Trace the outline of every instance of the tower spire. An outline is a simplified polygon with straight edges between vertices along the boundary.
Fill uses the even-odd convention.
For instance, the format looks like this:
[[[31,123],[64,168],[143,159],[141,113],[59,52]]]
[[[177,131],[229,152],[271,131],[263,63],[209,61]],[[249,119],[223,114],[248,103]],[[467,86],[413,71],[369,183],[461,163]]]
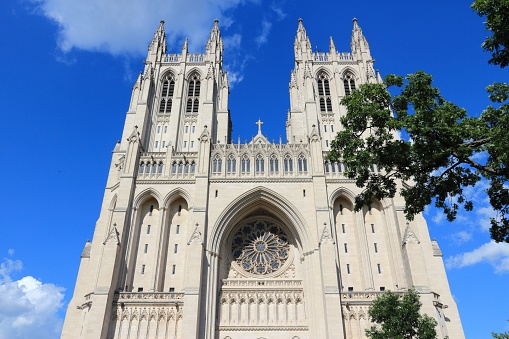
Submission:
[[[154,55],[159,53],[161,54],[165,54],[166,52],[166,38],[164,29],[164,25],[165,21],[161,20],[159,25],[149,46],[149,56],[146,60],[150,59],[150,54]]]
[[[329,44],[330,53],[335,53],[336,51],[336,49],[332,36],[330,36],[330,46]]]
[[[362,30],[358,24],[357,19],[353,17],[353,27],[351,41],[351,49],[353,55],[362,56],[360,55],[364,53],[368,53],[366,59],[371,59],[370,52],[370,48],[366,38],[365,37],[362,32]]]
[[[298,26],[295,39],[294,45],[294,49],[296,58],[302,55],[305,55],[307,52],[312,53],[312,46],[306,32],[306,30],[303,24],[303,21],[300,17],[298,20]]]
[[[207,42],[206,47],[206,51],[209,56],[213,54],[215,55],[215,62],[222,62],[223,43],[218,23],[219,23],[219,19],[215,19],[214,24]]]

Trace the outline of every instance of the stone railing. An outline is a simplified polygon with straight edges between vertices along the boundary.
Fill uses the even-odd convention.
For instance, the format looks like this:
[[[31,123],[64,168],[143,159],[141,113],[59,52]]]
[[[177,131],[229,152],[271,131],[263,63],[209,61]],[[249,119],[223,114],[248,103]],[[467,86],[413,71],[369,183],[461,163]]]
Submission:
[[[205,62],[205,56],[202,54],[189,54],[187,57],[187,62],[195,62],[199,63],[201,62]]]
[[[179,55],[177,54],[168,54],[164,56],[163,61],[164,62],[179,62]]]
[[[341,292],[341,301],[344,305],[347,303],[353,305],[369,305],[380,295],[385,292],[379,291],[375,291],[369,292],[365,291]],[[405,293],[407,291],[397,291],[392,293],[398,294],[401,298]]]
[[[114,301],[118,302],[141,303],[183,303],[184,297],[184,293],[176,292],[168,292],[170,293],[162,292],[117,292],[114,297]]]
[[[302,280],[285,279],[263,280],[255,279],[257,280],[235,279],[230,278],[223,280],[222,289],[244,289],[263,288],[264,290],[271,289],[275,289],[279,290],[283,289],[302,289]]]

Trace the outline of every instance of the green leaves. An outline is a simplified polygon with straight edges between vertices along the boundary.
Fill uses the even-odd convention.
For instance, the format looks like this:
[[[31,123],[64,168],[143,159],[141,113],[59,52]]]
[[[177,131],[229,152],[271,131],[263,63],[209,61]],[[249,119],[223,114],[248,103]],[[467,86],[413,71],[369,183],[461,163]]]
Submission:
[[[368,311],[368,313],[372,321],[377,324],[366,330],[366,335],[372,339],[384,339],[388,338],[401,339],[436,339],[436,334],[435,327],[437,324],[434,319],[426,315],[422,315],[419,313],[421,305],[418,294],[413,290],[409,290],[401,299],[399,295],[389,291],[382,294],[374,300]]]
[[[507,13],[509,13],[509,1],[505,0],[476,0],[471,6],[472,9],[476,11],[478,15],[485,18],[486,22],[485,21],[486,30],[491,31],[492,35],[487,38],[481,45],[484,50],[491,53],[492,57],[489,61],[490,64],[498,65],[503,68],[509,65],[509,18]]]
[[[493,84],[487,88],[493,102],[501,103],[498,108],[490,106],[477,118],[467,116],[466,110],[444,99],[437,88],[432,86],[432,76],[420,71],[403,78],[393,75],[387,76],[385,84],[363,84],[340,102],[347,107],[347,115],[341,118],[343,129],[332,142],[328,160],[343,162],[347,168],[346,175],[364,189],[355,199],[355,209],[359,210],[373,201],[394,197],[398,190],[405,200],[405,212],[407,219],[411,220],[434,200],[435,206],[443,210],[450,221],[454,220],[461,205],[468,211],[474,208],[473,198],[465,195],[465,188],[473,186],[484,178],[490,182],[490,187],[486,192],[498,216],[492,220],[491,234],[494,240],[509,242],[509,193],[507,188],[509,184],[509,132],[509,105],[504,103],[509,97],[509,84]],[[400,87],[400,93],[392,97],[386,88],[391,85]],[[408,141],[402,140],[401,134],[408,136]],[[400,180],[406,181],[406,185],[398,186]]]

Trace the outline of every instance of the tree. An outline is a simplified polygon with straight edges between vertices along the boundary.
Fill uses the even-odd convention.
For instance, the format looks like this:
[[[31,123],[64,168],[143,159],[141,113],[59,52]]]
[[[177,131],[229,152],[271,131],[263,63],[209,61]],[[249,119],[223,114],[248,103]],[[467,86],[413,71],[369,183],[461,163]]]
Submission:
[[[484,50],[492,53],[492,57],[489,61],[490,64],[498,65],[503,68],[509,65],[509,18],[508,14],[509,10],[509,1],[505,0],[477,0],[472,4],[471,8],[477,12],[479,16],[485,17],[486,19],[485,25],[487,30],[491,31],[493,35],[489,37],[483,42],[482,46]]]
[[[492,334],[491,332],[493,338],[498,339],[509,339],[509,332],[499,333],[492,332]]]
[[[483,179],[490,185],[486,192],[496,215],[491,221],[490,236],[497,242],[509,242],[509,132],[509,84],[495,83],[487,87],[490,100],[494,103],[477,117],[468,116],[465,110],[444,99],[437,88],[432,86],[432,76],[420,71],[405,77],[390,75],[386,77],[384,84],[363,84],[340,102],[347,107],[347,114],[340,119],[344,128],[331,143],[331,151],[328,156],[329,161],[342,161],[347,167],[346,176],[356,180],[356,185],[364,189],[355,199],[355,207],[357,211],[374,200],[394,197],[398,189],[398,183],[403,179],[404,183],[399,189],[405,201],[405,215],[409,221],[434,201],[436,207],[444,210],[449,221],[455,220],[460,205],[469,211],[474,208],[472,200],[465,192],[465,188],[471,187]],[[490,29],[495,30],[492,40],[495,62],[503,67],[509,63],[509,55],[506,48],[509,35],[499,36],[509,25],[509,11],[500,11],[509,5],[509,1],[477,0],[472,7],[479,8],[479,15],[487,14]],[[400,92],[392,96],[388,89],[393,86],[400,88]],[[489,7],[493,3],[503,3],[495,7]],[[408,141],[403,140],[399,135],[404,135]]]
[[[399,295],[389,291],[382,294],[375,299],[369,308],[368,313],[372,321],[377,324],[366,330],[366,335],[372,339],[384,339],[388,338],[399,339],[436,339],[436,332],[435,328],[437,324],[436,320],[426,315],[422,315],[419,313],[421,305],[418,295],[415,290],[410,290],[401,297]]]
[[[463,205],[468,211],[473,209],[473,203],[465,194],[465,187],[473,186],[483,178],[491,184],[487,191],[490,202],[497,214],[491,221],[491,236],[498,242],[504,241],[509,242],[509,192],[507,188],[509,181],[509,132],[509,103],[504,103],[496,107],[490,106],[477,118],[467,116],[466,111],[443,98],[436,87],[432,87],[432,77],[424,72],[418,72],[405,77],[387,76],[385,84],[364,84],[341,101],[347,108],[347,113],[341,120],[344,128],[331,143],[331,151],[328,156],[330,160],[343,162],[347,168],[346,176],[356,179],[357,186],[365,188],[355,199],[355,209],[359,210],[373,201],[396,196],[398,179],[408,182],[399,189],[405,200],[405,214],[410,221],[434,200],[437,208],[443,209],[450,221],[455,219],[459,206]],[[491,99],[496,102],[503,102],[508,100],[509,84],[495,84],[488,87]],[[400,95],[391,96],[387,88],[394,85],[402,88]],[[400,139],[399,132],[408,135],[408,141]],[[371,171],[375,167],[380,171]]]

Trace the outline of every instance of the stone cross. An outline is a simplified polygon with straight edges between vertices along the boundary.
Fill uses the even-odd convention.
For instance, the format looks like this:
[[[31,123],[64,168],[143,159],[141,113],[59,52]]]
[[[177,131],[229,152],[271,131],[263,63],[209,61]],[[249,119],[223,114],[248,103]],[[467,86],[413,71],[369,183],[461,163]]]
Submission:
[[[258,126],[258,134],[261,134],[261,125],[263,125],[263,122],[259,119],[256,123]]]

